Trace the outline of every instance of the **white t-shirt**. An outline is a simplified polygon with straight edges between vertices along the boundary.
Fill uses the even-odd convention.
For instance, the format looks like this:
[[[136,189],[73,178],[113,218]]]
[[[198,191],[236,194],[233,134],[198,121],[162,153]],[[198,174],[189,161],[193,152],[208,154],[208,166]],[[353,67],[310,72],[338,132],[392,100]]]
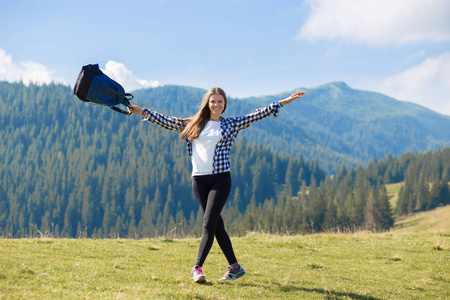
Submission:
[[[221,121],[208,121],[204,128],[201,132],[198,138],[192,140],[192,154],[191,159],[193,168],[192,175],[206,175],[213,174],[213,161],[215,148],[217,144],[221,138],[221,133],[220,129]]]

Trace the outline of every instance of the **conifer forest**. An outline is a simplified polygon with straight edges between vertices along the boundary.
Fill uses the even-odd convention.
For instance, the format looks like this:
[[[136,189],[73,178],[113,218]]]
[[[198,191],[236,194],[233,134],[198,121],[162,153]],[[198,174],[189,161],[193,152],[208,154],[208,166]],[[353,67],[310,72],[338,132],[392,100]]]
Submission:
[[[176,132],[163,129],[151,123],[143,122],[136,116],[124,116],[102,106],[86,104],[76,99],[69,87],[57,84],[40,86],[0,82],[0,236],[17,238],[45,234],[57,237],[86,238],[112,238],[116,237],[139,238],[162,236],[180,237],[201,235],[203,214],[192,192],[190,176],[191,164],[185,145]],[[362,229],[377,231],[387,230],[393,226],[394,216],[425,210],[450,203],[449,179],[450,171],[450,147],[419,152],[405,152],[400,155],[388,155],[357,166],[341,163],[333,173],[315,158],[302,156],[301,151],[296,153],[280,151],[266,143],[257,143],[240,134],[231,152],[232,191],[222,215],[230,235],[245,235],[249,230],[285,234],[305,234],[314,232]],[[391,208],[385,184],[403,182],[396,207]],[[189,89],[167,89],[167,97],[178,98],[180,92],[189,93]],[[191,106],[196,107],[200,100],[194,90],[192,97],[199,100]],[[178,116],[185,117],[191,114],[181,110]],[[261,134],[261,141],[266,137],[259,129],[252,134]],[[162,106],[154,109],[165,112]]]

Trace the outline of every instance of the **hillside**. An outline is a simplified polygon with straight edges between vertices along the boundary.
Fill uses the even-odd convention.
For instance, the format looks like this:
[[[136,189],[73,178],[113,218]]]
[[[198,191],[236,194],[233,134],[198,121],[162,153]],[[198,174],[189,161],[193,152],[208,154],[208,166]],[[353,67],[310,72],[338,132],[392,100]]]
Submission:
[[[183,143],[175,133],[141,121],[138,117],[127,117],[100,106],[83,103],[76,98],[67,87],[60,85],[43,86],[0,83],[0,190],[0,236],[20,237],[32,232],[49,232],[61,237],[152,237],[164,235],[173,230],[184,235],[198,235],[201,228],[202,215],[190,187],[190,163]],[[256,123],[254,129],[244,131],[233,148],[231,162],[233,185],[223,216],[232,235],[244,235],[248,230],[276,233],[308,233],[346,228],[364,228],[378,231],[388,229],[394,224],[384,184],[406,181],[408,189],[398,200],[403,204],[396,209],[400,215],[447,204],[446,176],[450,173],[450,148],[416,155],[410,152],[398,157],[388,155],[385,160],[372,160],[365,169],[361,167],[348,169],[342,166],[336,176],[327,177],[318,160],[305,158],[300,151],[291,156],[260,142],[265,136],[276,133],[291,134],[284,122],[289,122],[289,111],[284,110],[286,118],[268,119]],[[160,99],[159,104],[146,103],[166,110],[175,109],[174,114],[181,115],[199,99],[204,90],[182,87],[165,87],[141,91],[153,95],[144,99]],[[233,108],[251,111],[258,105],[250,99]],[[423,188],[427,182],[433,182],[433,189],[427,193]],[[422,189],[420,200],[413,197],[415,189]],[[258,143],[249,143],[250,138],[259,132]],[[230,115],[239,114],[231,108]],[[423,174],[417,178],[411,174]],[[265,129],[271,123],[273,128]]]
[[[450,116],[445,116],[411,103],[398,101],[378,93],[356,90],[341,82],[336,82],[313,88],[301,88],[307,92],[303,98],[282,109],[277,119],[270,118],[252,125],[252,129],[242,131],[239,135],[238,140],[245,138],[251,143],[263,144],[278,152],[297,156],[301,155],[308,160],[317,159],[321,167],[325,168],[328,173],[334,173],[340,165],[345,164],[348,168],[366,164],[373,159],[384,159],[387,154],[400,155],[407,151],[417,152],[450,146],[450,131],[444,128],[450,128]],[[161,87],[134,91],[135,99],[133,103],[175,116],[185,117],[193,115],[203,95],[207,91],[198,88],[179,86],[163,86]],[[260,107],[288,96],[297,89],[276,95],[237,99],[231,98],[225,116],[235,116],[249,113]],[[77,100],[69,87],[62,87],[66,101],[74,101],[66,108],[86,110],[90,106]],[[11,84],[1,81],[1,90],[8,90]],[[4,121],[9,120],[9,116],[4,116]]]
[[[60,85],[43,86],[0,83],[0,236],[21,237],[32,231],[50,232],[63,237],[90,237],[129,236],[152,237],[162,235],[176,227],[187,235],[196,235],[201,229],[202,213],[192,191],[190,179],[191,165],[183,142],[179,139],[176,132],[162,129],[149,123],[141,122],[138,116],[124,116],[102,106],[85,104],[75,98],[67,87]],[[322,182],[325,177],[325,171],[319,167],[317,161],[279,154],[269,148],[249,143],[242,139],[234,145],[231,162],[233,173],[233,185],[227,206],[227,219],[237,219],[244,213],[252,198],[257,206],[267,199],[274,199],[289,185],[286,180],[292,173],[294,181],[303,180],[309,185],[311,181]]]
[[[450,127],[450,116],[442,115],[412,103],[399,101],[378,93],[352,89],[344,83],[336,82],[313,88],[302,88],[277,95],[254,97],[243,99],[231,99],[225,115],[234,116],[249,113],[255,109],[281,99],[298,90],[306,90],[306,96],[282,109],[277,120],[272,118],[256,124],[248,131],[244,131],[239,135],[247,137],[249,141],[266,144],[276,151],[297,155],[301,153],[308,159],[317,159],[329,172],[333,172],[342,164],[353,166],[366,163],[371,160],[384,158],[388,153],[399,155],[407,151],[419,152],[436,148],[442,148],[450,145],[450,131],[445,129]],[[149,106],[155,110],[178,116],[189,116],[193,114],[205,90],[188,87],[166,86],[157,88],[135,91],[135,103]]]
[[[428,232],[448,232],[450,229],[450,205],[446,205],[444,206],[440,206],[430,210],[411,213],[407,215],[396,216],[394,226],[390,231],[395,233]],[[399,183],[387,184],[386,189],[392,211],[395,212],[396,207],[400,192],[405,184],[401,182]],[[450,187],[450,182],[447,183]]]
[[[401,216],[396,218],[396,221],[392,232],[399,233],[424,232],[450,232],[450,205],[445,206],[439,207],[432,210],[423,212],[419,212],[406,216]]]

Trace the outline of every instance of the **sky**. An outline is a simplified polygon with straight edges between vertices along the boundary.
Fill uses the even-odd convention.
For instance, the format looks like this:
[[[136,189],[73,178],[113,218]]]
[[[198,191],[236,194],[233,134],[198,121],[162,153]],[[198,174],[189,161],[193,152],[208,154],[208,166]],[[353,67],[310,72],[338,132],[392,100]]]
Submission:
[[[444,0],[190,0],[89,0],[68,1],[64,0],[0,0],[0,80],[42,84],[56,82],[73,86],[81,67],[87,64],[98,63],[105,73],[120,82],[128,92],[136,89],[169,85],[191,86],[206,89],[216,86],[222,87],[230,97],[242,97],[277,94],[300,88],[310,88],[341,80],[354,89],[378,92],[399,100],[413,102],[443,114],[450,115],[450,1]]]

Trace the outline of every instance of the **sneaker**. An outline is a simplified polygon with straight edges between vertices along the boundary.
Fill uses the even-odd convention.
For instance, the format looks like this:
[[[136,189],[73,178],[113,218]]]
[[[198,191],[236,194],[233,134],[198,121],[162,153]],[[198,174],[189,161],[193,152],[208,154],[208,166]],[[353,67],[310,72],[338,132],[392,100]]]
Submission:
[[[204,283],[206,281],[205,277],[202,272],[202,267],[196,267],[198,268],[193,268],[191,272],[191,278],[193,278],[194,282],[197,283]]]
[[[233,268],[229,266],[226,273],[225,274],[220,280],[234,280],[239,278],[246,274],[245,273],[245,272],[241,265],[239,265],[238,268]]]

